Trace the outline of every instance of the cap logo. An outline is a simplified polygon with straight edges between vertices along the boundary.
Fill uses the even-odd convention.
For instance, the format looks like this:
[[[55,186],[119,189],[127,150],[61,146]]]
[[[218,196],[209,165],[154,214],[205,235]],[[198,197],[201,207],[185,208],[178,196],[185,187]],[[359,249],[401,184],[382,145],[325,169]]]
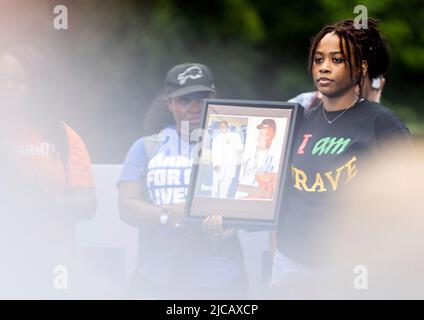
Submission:
[[[187,81],[188,79],[192,79],[194,80],[203,77],[203,72],[201,68],[197,66],[191,66],[177,76],[177,79],[180,85],[184,85]]]

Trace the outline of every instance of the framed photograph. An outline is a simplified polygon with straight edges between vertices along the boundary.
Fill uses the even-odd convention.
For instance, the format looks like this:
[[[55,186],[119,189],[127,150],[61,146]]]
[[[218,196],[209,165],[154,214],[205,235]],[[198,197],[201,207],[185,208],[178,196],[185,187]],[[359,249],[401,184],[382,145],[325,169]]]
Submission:
[[[291,156],[292,142],[294,134],[303,114],[303,109],[296,103],[261,101],[206,99],[202,117],[202,133],[198,151],[193,163],[190,186],[185,207],[186,221],[201,221],[207,216],[215,214],[222,214],[225,225],[256,225],[274,227],[278,222],[278,217],[284,195],[286,178],[289,173],[288,167]]]

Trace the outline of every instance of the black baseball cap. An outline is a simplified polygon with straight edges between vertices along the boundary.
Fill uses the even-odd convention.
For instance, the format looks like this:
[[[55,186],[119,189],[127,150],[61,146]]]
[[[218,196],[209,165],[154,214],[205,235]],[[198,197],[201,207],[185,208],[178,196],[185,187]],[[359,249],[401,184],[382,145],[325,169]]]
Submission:
[[[213,77],[209,68],[204,65],[196,63],[189,63],[177,65],[170,69],[167,74],[165,80],[165,86],[166,94],[169,98],[173,98],[196,92],[205,92],[216,93]]]
[[[276,122],[272,119],[265,119],[257,126],[257,130],[258,129],[272,128],[275,132],[276,130]]]

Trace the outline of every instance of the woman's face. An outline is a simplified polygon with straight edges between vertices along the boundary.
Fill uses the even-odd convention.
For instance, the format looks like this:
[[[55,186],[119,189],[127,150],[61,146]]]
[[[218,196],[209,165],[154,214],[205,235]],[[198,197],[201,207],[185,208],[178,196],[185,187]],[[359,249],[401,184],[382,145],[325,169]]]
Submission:
[[[13,55],[5,54],[0,57],[0,94],[1,98],[10,99],[15,99],[25,97],[28,91],[28,85],[27,78],[24,71],[23,67],[17,59]]]
[[[191,131],[200,127],[201,119],[202,107],[203,99],[210,97],[210,94],[206,92],[199,92],[185,95],[180,97],[174,98],[168,100],[168,106],[170,110],[174,117],[178,131],[181,132],[181,128],[182,122],[188,122],[189,126],[189,130]]]
[[[355,86],[350,75],[349,64],[345,62],[345,56],[341,53],[339,36],[333,32],[327,34],[322,38],[317,47],[313,59],[312,70],[313,80],[316,87],[321,94],[330,98],[342,96],[348,92],[355,89]]]

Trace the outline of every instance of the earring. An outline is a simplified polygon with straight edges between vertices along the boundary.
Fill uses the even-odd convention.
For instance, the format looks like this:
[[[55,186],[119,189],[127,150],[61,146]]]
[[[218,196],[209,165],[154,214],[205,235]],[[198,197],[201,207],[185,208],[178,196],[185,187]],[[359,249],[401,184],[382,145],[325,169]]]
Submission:
[[[356,77],[356,84],[360,84],[361,80],[361,73],[358,73]]]

